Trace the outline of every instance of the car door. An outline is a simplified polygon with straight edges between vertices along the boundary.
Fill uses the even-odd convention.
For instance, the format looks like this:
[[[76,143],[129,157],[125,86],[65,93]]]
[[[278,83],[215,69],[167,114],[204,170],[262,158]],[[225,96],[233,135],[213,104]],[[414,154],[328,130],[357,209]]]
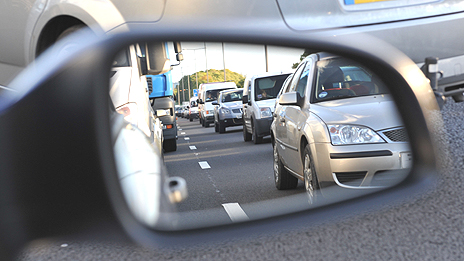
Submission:
[[[286,153],[286,163],[288,167],[299,174],[303,174],[302,167],[300,141],[302,136],[303,128],[307,118],[309,116],[304,109],[308,102],[306,92],[312,69],[312,59],[308,59],[307,63],[302,63],[299,69],[300,73],[294,78],[290,87],[290,92],[295,92],[305,101],[298,105],[287,106],[285,113],[287,143],[289,148]]]
[[[243,115],[244,127],[245,129],[246,127],[251,134],[251,111],[252,113],[251,98],[252,98],[251,87],[252,81],[254,81],[254,78],[251,78],[249,82],[248,80],[248,86],[245,86],[244,93],[245,96],[246,94],[248,98],[248,102],[243,104]]]
[[[275,117],[276,122],[275,126],[276,134],[275,132],[277,142],[283,145],[278,149],[284,164],[288,166],[288,161],[292,160],[291,158],[293,154],[291,151],[297,149],[291,146],[290,147],[290,143],[288,135],[288,116],[287,112],[292,105],[278,105],[275,112],[276,118]],[[296,70],[290,82],[288,87],[286,88],[285,93],[291,92],[294,88],[297,83],[302,71],[304,68],[305,64],[301,63]]]

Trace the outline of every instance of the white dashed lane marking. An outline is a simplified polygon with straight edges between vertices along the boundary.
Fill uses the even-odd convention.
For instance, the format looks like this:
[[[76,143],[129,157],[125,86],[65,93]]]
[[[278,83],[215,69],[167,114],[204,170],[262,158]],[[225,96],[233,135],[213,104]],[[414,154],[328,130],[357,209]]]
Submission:
[[[249,218],[244,211],[240,206],[238,203],[225,203],[227,204],[222,204],[222,205],[232,221],[233,222],[238,222],[245,221],[249,220]]]
[[[190,140],[190,138],[189,137],[185,137],[184,140]]]
[[[203,169],[207,169],[211,168],[209,164],[208,165],[207,161],[200,161],[202,162],[198,162],[201,168]]]
[[[197,149],[196,146],[189,146],[190,150],[196,150]]]

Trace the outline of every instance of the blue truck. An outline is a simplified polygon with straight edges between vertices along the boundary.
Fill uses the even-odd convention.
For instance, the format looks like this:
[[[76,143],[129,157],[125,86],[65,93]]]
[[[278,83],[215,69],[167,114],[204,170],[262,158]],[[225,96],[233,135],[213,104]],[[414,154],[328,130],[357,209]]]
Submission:
[[[175,103],[173,90],[172,73],[170,70],[162,74],[156,75],[146,75],[148,88],[150,94],[149,98],[154,111],[157,112],[161,110],[165,111],[164,116],[159,117],[163,125],[163,135],[164,137],[163,148],[165,152],[176,151],[177,147],[177,126],[175,110]],[[182,61],[182,57],[180,43],[174,43],[174,49],[177,55],[176,59],[179,63]],[[165,43],[163,50],[169,60],[168,43]]]

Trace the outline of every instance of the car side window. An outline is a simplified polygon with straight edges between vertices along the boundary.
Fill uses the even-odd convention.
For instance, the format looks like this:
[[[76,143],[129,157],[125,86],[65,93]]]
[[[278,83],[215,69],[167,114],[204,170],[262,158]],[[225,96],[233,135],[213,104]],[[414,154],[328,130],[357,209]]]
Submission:
[[[312,64],[311,62],[307,62],[299,78],[298,82],[295,87],[295,91],[300,94],[301,98],[305,96],[305,92],[308,81],[311,65]]]
[[[306,63],[302,63],[297,69],[295,73],[294,74],[292,81],[290,84],[288,91],[288,92],[292,91],[296,91],[298,82],[299,82],[300,78],[300,76],[302,72],[305,67]]]

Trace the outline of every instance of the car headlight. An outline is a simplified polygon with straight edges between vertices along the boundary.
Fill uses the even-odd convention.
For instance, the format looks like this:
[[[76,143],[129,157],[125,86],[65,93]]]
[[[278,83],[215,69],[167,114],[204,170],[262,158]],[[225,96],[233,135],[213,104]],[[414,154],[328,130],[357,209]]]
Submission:
[[[230,114],[231,112],[229,109],[225,108],[221,108],[220,111],[222,114]]]
[[[359,144],[371,143],[384,143],[385,141],[376,133],[371,129],[367,127],[352,125],[328,125],[329,133],[330,133],[331,141],[333,145]]]
[[[264,108],[260,108],[261,118],[272,117],[272,112],[270,107],[262,107]]]

